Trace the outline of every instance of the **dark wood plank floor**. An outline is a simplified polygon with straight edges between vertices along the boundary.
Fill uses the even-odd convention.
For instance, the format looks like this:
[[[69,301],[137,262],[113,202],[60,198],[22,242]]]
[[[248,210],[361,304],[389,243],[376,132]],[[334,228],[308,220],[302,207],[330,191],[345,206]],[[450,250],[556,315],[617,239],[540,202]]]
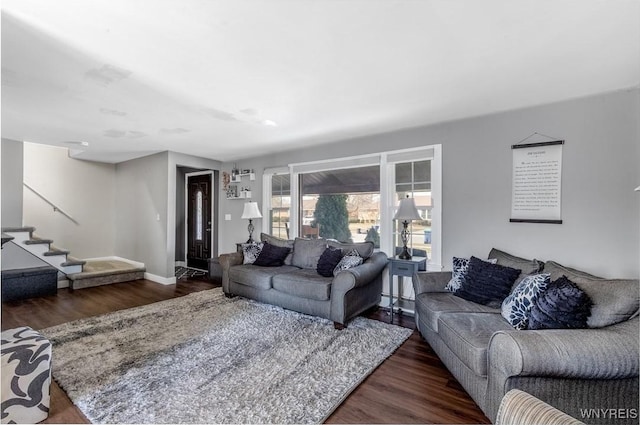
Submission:
[[[367,378],[336,410],[328,419],[328,423],[490,423],[473,401],[448,371],[425,341],[416,332],[390,357]],[[221,286],[217,283],[204,279],[189,279],[180,281],[175,285],[162,285],[146,280],[104,286],[73,291],[59,289],[58,295],[2,304],[1,326],[3,330],[26,325],[36,329],[40,329],[74,320],[147,304]],[[51,404],[50,417],[43,423],[90,423],[72,403],[63,390],[54,382],[51,387]],[[394,323],[404,327],[414,328],[413,319],[409,316],[394,315]],[[382,309],[367,314],[372,319],[389,321],[387,312]]]

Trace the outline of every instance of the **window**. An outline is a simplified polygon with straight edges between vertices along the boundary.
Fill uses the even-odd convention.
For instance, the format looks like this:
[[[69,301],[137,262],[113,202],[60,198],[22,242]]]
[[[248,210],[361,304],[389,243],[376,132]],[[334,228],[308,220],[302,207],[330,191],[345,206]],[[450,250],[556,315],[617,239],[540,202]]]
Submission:
[[[349,168],[303,173],[299,175],[300,180],[299,223],[298,236],[312,238],[320,237],[328,239],[335,239],[342,242],[360,242],[371,239],[379,249],[380,205],[380,165]]]
[[[399,200],[406,195],[414,197],[422,219],[414,221],[411,226],[411,248],[428,253],[430,270],[441,270],[440,226],[441,172],[441,145],[424,147],[344,158],[295,164],[284,167],[265,170],[264,179],[264,209],[270,213],[269,231],[275,236],[291,238],[298,236],[331,238],[356,241],[373,240],[377,248],[393,256],[396,247],[402,246],[397,225],[393,219]],[[332,204],[342,211],[333,219],[324,216],[322,203]],[[338,233],[328,227],[338,224],[343,230]]]
[[[200,241],[203,240],[203,194],[201,190],[198,190],[196,196],[196,240]]]
[[[286,239],[290,238],[289,233],[291,204],[290,187],[290,177],[287,169],[287,174],[265,174],[265,181],[268,181],[270,186],[264,207],[267,211],[269,219],[268,226],[268,233],[274,236]]]

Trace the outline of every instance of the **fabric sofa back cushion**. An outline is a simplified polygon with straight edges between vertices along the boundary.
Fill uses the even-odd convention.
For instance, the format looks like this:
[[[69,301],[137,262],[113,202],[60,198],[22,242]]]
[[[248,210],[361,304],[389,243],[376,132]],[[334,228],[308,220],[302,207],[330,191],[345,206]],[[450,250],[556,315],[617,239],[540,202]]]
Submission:
[[[292,263],[294,266],[306,269],[317,269],[317,265],[320,258],[327,246],[327,241],[324,239],[312,239],[296,238],[294,241],[294,245]]]
[[[284,265],[292,265],[293,250],[294,246],[294,241],[280,238],[265,233],[261,233],[260,237],[262,242],[266,242],[272,245],[279,247],[285,247],[290,249],[289,253],[284,261]]]
[[[453,294],[467,300],[492,307],[500,308],[502,301],[509,295],[512,285],[521,272],[521,270],[487,262],[472,256],[469,262],[467,273],[463,279],[461,288]]]
[[[492,248],[488,256],[489,259],[496,259],[498,265],[500,265],[516,269],[520,269],[521,273],[516,280],[516,284],[520,282],[525,276],[539,273],[544,268],[544,263],[535,259],[530,260],[515,256],[495,248]],[[554,280],[552,276],[552,281]]]
[[[357,251],[359,256],[365,260],[370,257],[373,253],[374,249],[374,243],[371,241],[362,242],[358,243],[344,243],[334,240],[327,240],[327,245],[331,247],[337,248],[342,250],[342,255],[344,256],[353,249]]]
[[[608,279],[600,278],[579,270],[566,267],[549,260],[545,264],[544,273],[550,273],[552,280],[565,276],[583,290],[590,298],[592,302],[591,315],[586,323],[589,328],[598,328],[607,326],[627,320],[638,314],[640,307],[640,281],[636,279]]]

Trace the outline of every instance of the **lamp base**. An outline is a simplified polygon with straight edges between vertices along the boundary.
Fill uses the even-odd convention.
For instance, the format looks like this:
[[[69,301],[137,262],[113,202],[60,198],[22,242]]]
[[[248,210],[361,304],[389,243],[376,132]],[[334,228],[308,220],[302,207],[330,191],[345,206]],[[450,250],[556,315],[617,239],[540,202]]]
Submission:
[[[397,257],[397,258],[405,260],[408,260],[412,258],[412,256],[409,252],[407,246],[405,246],[404,245],[403,250]]]
[[[249,219],[248,231],[249,233],[249,238],[246,243],[249,244],[254,244],[255,242],[252,237],[253,232],[255,228],[252,222],[252,219]]]

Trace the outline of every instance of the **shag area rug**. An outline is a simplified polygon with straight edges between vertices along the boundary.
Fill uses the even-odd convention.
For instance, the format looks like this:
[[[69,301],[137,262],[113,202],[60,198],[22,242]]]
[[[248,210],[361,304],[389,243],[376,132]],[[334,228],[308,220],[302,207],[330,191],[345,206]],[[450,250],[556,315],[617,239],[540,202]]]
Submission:
[[[175,275],[178,280],[191,278],[196,277],[204,276],[207,274],[205,271],[196,269],[179,266],[175,267]]]
[[[411,334],[412,330],[360,317],[353,319],[343,331],[334,330],[332,322],[237,297],[228,299],[216,288],[161,302],[48,328],[41,331],[53,344],[53,377],[91,422],[98,423],[319,423],[325,420],[358,384],[399,347]]]

